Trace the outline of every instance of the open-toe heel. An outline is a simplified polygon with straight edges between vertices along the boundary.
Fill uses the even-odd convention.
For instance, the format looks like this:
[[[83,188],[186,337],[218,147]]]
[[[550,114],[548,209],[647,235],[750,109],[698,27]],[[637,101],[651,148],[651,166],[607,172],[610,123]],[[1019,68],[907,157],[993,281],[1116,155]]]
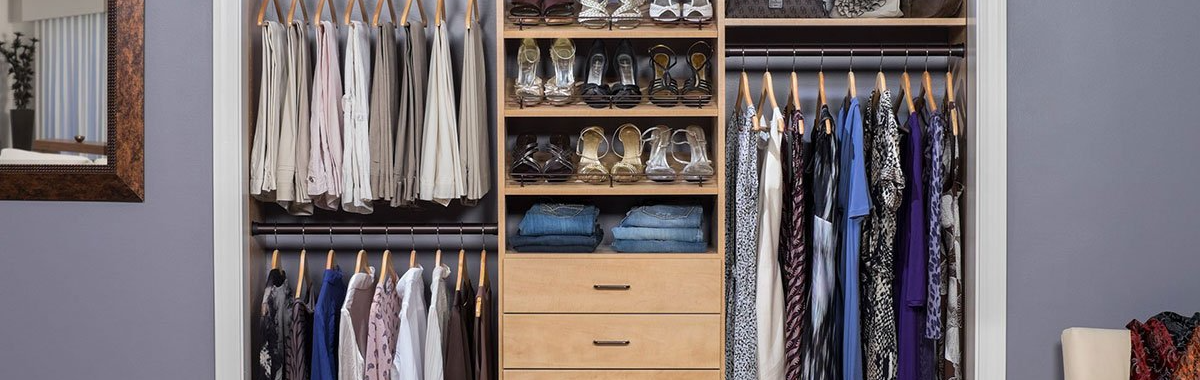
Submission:
[[[619,0],[620,4],[617,9],[613,11],[611,18],[613,25],[619,29],[630,29],[638,27],[642,22],[644,16],[643,5],[645,0]]]
[[[692,125],[684,129],[679,129],[672,132],[672,142],[677,145],[688,145],[690,156],[688,161],[680,160],[675,154],[674,150],[671,151],[673,159],[677,162],[684,164],[681,174],[686,181],[693,182],[702,182],[714,175],[715,171],[707,154],[708,146],[705,132],[700,126]],[[686,137],[686,141],[678,142],[674,141],[674,134],[684,133]]]
[[[522,41],[517,53],[517,58],[518,74],[515,85],[515,90],[516,100],[523,106],[528,106],[540,104],[543,100],[544,96],[543,87],[543,80],[538,74],[540,66],[540,49],[537,45],[535,40],[531,38],[527,38]]]
[[[646,130],[643,134],[643,141],[650,145],[650,149],[649,156],[646,162],[645,171],[647,177],[656,182],[672,182],[676,180],[676,172],[667,160],[667,156],[671,149],[671,134],[669,129],[664,125],[659,125]]]
[[[611,171],[614,181],[621,182],[636,182],[642,174],[644,165],[641,160],[642,154],[642,150],[641,131],[634,124],[624,124],[615,131],[613,141],[619,141],[624,151],[619,153],[614,147],[613,152],[622,159],[612,166]]]
[[[536,182],[543,170],[541,163],[534,157],[538,152],[538,143],[536,135],[526,134],[518,136],[513,144],[512,153],[512,162],[510,168],[510,177],[520,183]]]
[[[650,0],[649,15],[656,23],[674,25],[681,19],[681,3],[677,0]]]
[[[710,59],[712,55],[712,48],[706,41],[697,41],[688,49],[688,62],[692,72],[692,77],[686,81],[682,91],[683,101],[685,105],[695,107],[700,107],[709,103],[712,97],[712,86],[711,82],[708,78],[708,71],[711,66]]]
[[[609,171],[599,159],[607,155],[609,144],[603,129],[598,126],[591,126],[581,131],[577,148],[577,153],[579,157],[578,174],[579,179],[589,183],[603,183],[607,181],[609,175]]]
[[[675,52],[667,46],[661,45],[657,45],[649,50],[650,57],[654,72],[654,79],[648,91],[650,100],[653,104],[664,107],[668,107],[675,106],[678,102],[679,89],[676,81],[671,77],[670,70],[676,63]]]
[[[570,149],[570,139],[565,135],[551,135],[546,150],[549,153],[550,157],[543,166],[543,172],[548,182],[566,182],[575,172],[576,167],[575,160],[575,152]]]
[[[691,23],[702,23],[710,21],[713,17],[713,12],[714,8],[711,0],[688,0],[682,7],[682,12],[681,14],[684,21]]]
[[[572,41],[566,38],[558,38],[551,47],[549,55],[555,72],[545,81],[544,90],[546,100],[553,105],[564,105],[574,101],[576,85],[574,70],[576,48]]]
[[[580,24],[588,28],[595,29],[600,29],[608,27],[610,15],[607,10],[607,0],[580,0],[581,8],[578,16],[578,20]]]
[[[626,109],[634,107],[642,102],[642,93],[640,88],[637,83],[637,65],[632,46],[629,40],[623,40],[618,46],[615,52],[615,61],[613,66],[620,81],[611,85],[610,90],[612,93],[612,102],[616,107]]]
[[[603,41],[600,39],[596,39],[590,49],[586,66],[586,81],[581,89],[581,97],[585,103],[594,108],[604,108],[609,106],[611,99],[610,97],[611,93],[610,87],[604,83],[604,74],[607,69],[608,64],[608,60]]]
[[[527,26],[537,25],[541,23],[543,16],[542,0],[511,0],[511,6],[509,10],[509,17],[512,23],[516,25]]]
[[[576,4],[574,0],[543,0],[543,8],[542,13],[546,25],[568,25],[574,22],[576,14]]]

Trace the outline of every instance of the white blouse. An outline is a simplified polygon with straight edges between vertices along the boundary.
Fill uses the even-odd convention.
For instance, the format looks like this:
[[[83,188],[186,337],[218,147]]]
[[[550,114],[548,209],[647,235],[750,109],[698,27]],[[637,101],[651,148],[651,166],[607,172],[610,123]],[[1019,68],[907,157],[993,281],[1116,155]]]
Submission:
[[[423,353],[425,345],[426,321],[424,298],[423,267],[419,266],[411,268],[398,280],[397,289],[402,298],[400,313],[400,324],[393,363],[396,370],[392,372],[392,380],[421,380],[424,373],[423,368]]]

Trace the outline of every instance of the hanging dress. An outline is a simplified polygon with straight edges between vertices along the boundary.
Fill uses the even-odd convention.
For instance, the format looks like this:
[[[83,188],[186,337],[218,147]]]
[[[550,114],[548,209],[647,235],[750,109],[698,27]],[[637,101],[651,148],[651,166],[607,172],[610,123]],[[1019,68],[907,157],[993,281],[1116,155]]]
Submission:
[[[450,268],[444,264],[434,267],[430,289],[430,301],[427,316],[427,328],[425,337],[424,358],[424,380],[445,380],[444,365],[444,355],[446,351],[446,334],[448,326],[449,308],[446,293],[445,279],[449,276]]]
[[[267,21],[262,30],[262,58],[259,105],[251,151],[250,184],[250,194],[261,201],[274,201],[276,196],[279,147],[283,113],[283,107],[288,78],[287,51],[287,27],[275,21]]]
[[[312,350],[310,349],[313,339],[313,316],[311,287],[306,283],[301,290],[301,295],[292,299],[289,306],[289,323],[286,349],[287,365],[285,372],[287,380],[308,380],[310,375],[310,367]]]
[[[342,209],[348,212],[363,214],[373,213],[372,197],[370,185],[369,119],[370,115],[369,103],[370,79],[370,45],[369,30],[366,24],[360,21],[352,21],[349,26],[344,69],[343,126]]]
[[[314,313],[311,376],[311,380],[336,380],[338,375],[338,333],[340,309],[346,295],[346,287],[340,268],[336,267],[325,270]]]
[[[850,97],[840,112],[838,127],[840,144],[838,195],[840,214],[840,252],[841,262],[839,266],[840,288],[843,296],[840,315],[842,319],[842,358],[843,380],[862,380],[862,345],[860,323],[860,243],[863,219],[870,213],[870,197],[864,163],[863,128],[863,117],[858,98]]]
[[[870,184],[873,207],[864,249],[863,264],[863,327],[865,380],[892,380],[896,378],[897,364],[896,320],[894,294],[895,236],[897,230],[896,213],[902,200],[904,185],[904,175],[900,166],[900,131],[893,109],[890,91],[875,94],[879,100],[874,107],[868,110],[874,120],[869,141],[870,147]]]
[[[495,315],[492,303],[492,293],[490,281],[485,275],[482,280],[482,284],[478,289],[474,307],[475,313],[473,334],[475,341],[476,352],[475,357],[476,363],[475,368],[476,380],[491,380],[498,379],[498,364],[495,359],[497,355],[496,351],[497,339],[493,326]]]
[[[734,323],[726,328],[732,332],[732,373],[731,380],[755,380],[759,378],[757,371],[757,325],[756,310],[758,218],[758,148],[759,132],[750,130],[755,112],[753,106],[747,105],[740,115],[736,115],[734,123],[730,125],[738,130],[738,153],[736,157],[738,164],[735,192],[736,208],[735,216],[737,229],[733,231],[736,247],[735,264],[732,268],[733,274],[734,296],[728,299],[733,300]]]
[[[397,290],[394,282],[385,279],[376,285],[374,294],[370,309],[367,336],[364,380],[391,380],[394,370],[392,362],[396,347],[392,344],[398,333],[399,323],[400,295]]]
[[[897,308],[898,353],[897,380],[920,380],[920,364],[919,357],[922,344],[925,320],[927,248],[926,241],[928,237],[925,213],[924,151],[923,126],[919,110],[923,108],[923,101],[917,97],[913,102],[916,110],[912,111],[906,123],[908,133],[901,136],[901,164],[905,174],[904,196],[898,214],[898,227],[896,257],[898,299]]]
[[[489,124],[487,94],[487,72],[483,39],[484,32],[477,19],[471,21],[472,26],[465,31],[461,89],[460,93],[461,99],[459,114],[460,155],[462,156],[466,191],[464,200],[466,204],[474,205],[490,190],[491,159],[489,145]]]
[[[840,365],[835,354],[837,349],[836,324],[837,260],[834,230],[836,185],[839,176],[837,161],[838,146],[836,136],[826,132],[826,124],[830,124],[831,130],[837,128],[827,106],[822,106],[811,133],[811,147],[813,153],[806,169],[812,184],[813,223],[812,228],[812,268],[810,326],[809,344],[803,347],[806,379],[837,379]]]
[[[317,55],[313,78],[310,125],[310,143],[308,183],[308,194],[318,208],[335,211],[339,208],[342,189],[342,121],[341,117],[342,105],[342,88],[338,47],[337,27],[331,22],[323,20],[316,28]]]
[[[272,269],[269,273],[263,297],[260,306],[259,327],[261,335],[262,343],[257,356],[258,369],[262,379],[275,380],[284,380],[287,363],[286,346],[291,327],[290,312],[291,291],[285,272],[279,269]]]
[[[391,22],[386,22],[377,28],[378,38],[375,50],[373,78],[371,89],[369,131],[370,165],[370,185],[371,193],[375,198],[391,202],[394,198],[396,189],[393,167],[394,137],[392,132],[396,125],[399,89],[398,85],[396,55],[396,29]]]
[[[310,146],[309,120],[310,116],[310,89],[312,74],[307,24],[301,21],[294,21],[289,25],[288,36],[288,53],[287,60],[289,76],[285,95],[283,124],[281,128],[280,139],[279,165],[276,176],[278,186],[276,201],[292,215],[305,216],[312,215],[314,208],[307,190],[307,183]]]
[[[429,78],[429,92],[426,104],[422,149],[420,161],[420,174],[419,199],[438,203],[447,207],[451,200],[465,196],[463,162],[460,157],[456,116],[455,97],[452,74],[452,64],[448,39],[447,23],[443,22],[434,29]]]
[[[736,332],[734,327],[737,320],[736,308],[737,304],[736,275],[736,263],[738,248],[736,244],[737,239],[737,196],[727,196],[725,206],[725,220],[727,233],[725,235],[725,292],[724,296],[725,304],[725,379],[734,379],[734,367]],[[728,194],[735,194],[737,188],[739,140],[740,127],[747,117],[743,110],[735,110],[730,116],[726,133],[725,188]]]
[[[393,170],[396,183],[395,196],[390,204],[394,207],[410,207],[415,206],[420,181],[419,174],[425,110],[425,100],[428,58],[426,52],[427,41],[425,33],[425,24],[419,20],[414,20],[404,27],[405,35],[402,58],[402,71],[399,112],[395,136]]]
[[[444,375],[446,380],[476,380],[475,363],[475,348],[472,330],[475,302],[475,292],[469,277],[466,273],[462,273],[462,282],[458,284],[453,303],[450,309],[447,336],[447,348],[444,363]]]
[[[781,229],[784,246],[780,257],[785,295],[785,355],[787,366],[785,380],[796,380],[802,378],[802,348],[805,343],[805,328],[809,303],[807,280],[809,276],[805,227],[807,182],[804,177],[804,158],[805,153],[803,135],[805,126],[802,111],[789,107],[785,112],[787,127],[785,142],[786,146],[784,168],[789,175],[785,178],[784,213]]]
[[[781,211],[783,201],[782,184],[782,135],[779,129],[785,118],[778,108],[772,110],[770,121],[764,116],[760,124],[767,130],[762,136],[769,136],[765,142],[759,191],[758,246],[756,281],[757,356],[759,377],[763,379],[783,379],[786,369],[784,335],[784,310],[782,278],[778,258],[780,239]]]
[[[943,356],[944,380],[963,380],[961,364],[962,358],[962,336],[964,324],[962,276],[961,227],[959,200],[963,189],[964,177],[962,162],[963,156],[960,150],[960,136],[954,134],[948,127],[945,132],[944,161],[946,168],[946,181],[941,203],[942,250],[947,272],[942,275],[946,279],[942,292],[945,298],[945,323]],[[947,115],[952,115],[952,111],[956,105],[947,101],[944,106]],[[1195,378],[1200,378],[1199,371]]]

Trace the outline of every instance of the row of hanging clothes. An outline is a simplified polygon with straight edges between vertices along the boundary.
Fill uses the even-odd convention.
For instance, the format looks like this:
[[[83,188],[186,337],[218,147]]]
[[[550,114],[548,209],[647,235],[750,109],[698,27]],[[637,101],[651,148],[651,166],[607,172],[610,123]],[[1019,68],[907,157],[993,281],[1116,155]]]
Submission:
[[[329,249],[315,304],[313,284],[308,281],[306,249],[301,248],[294,290],[280,262],[280,250],[273,250],[257,324],[262,339],[255,351],[256,379],[287,380],[387,380],[410,379],[483,380],[497,379],[495,312],[492,308],[492,291],[487,272],[487,250],[481,247],[477,287],[467,273],[466,246],[461,233],[453,292],[446,285],[452,268],[443,263],[439,237],[431,283],[427,292],[423,279],[424,268],[418,263],[414,239],[407,270],[401,274],[395,270],[391,250],[384,250],[379,268],[370,265],[365,247],[358,252],[353,273],[347,281],[336,261],[334,249]]]
[[[338,24],[333,0],[320,0],[310,24],[305,0],[293,0],[286,14],[275,0],[274,7],[279,21],[265,20],[269,0],[261,0],[258,17],[262,38],[259,99],[250,159],[250,194],[263,202],[276,202],[293,215],[311,215],[315,208],[364,214],[372,213],[376,204],[398,207],[418,206],[421,200],[446,206],[455,199],[474,206],[490,189],[490,154],[483,39],[476,0],[469,0],[465,10],[462,76],[457,103],[444,1],[438,0],[430,41],[426,36],[427,20],[420,0],[408,0],[399,19],[392,0],[378,0],[372,16],[363,0],[350,0]],[[380,21],[385,5],[392,21]],[[321,15],[327,6],[332,17],[323,21]],[[362,20],[352,17],[357,6]],[[345,39],[344,51],[338,42],[342,35]],[[295,18],[298,5],[303,17]],[[414,7],[418,15],[409,16]]]
[[[935,92],[928,64],[919,77],[919,92],[913,91],[906,61],[897,92],[890,87],[881,62],[872,92],[859,96],[852,57],[844,99],[832,106],[826,96],[823,47],[815,107],[802,104],[794,62],[786,103],[778,103],[769,65],[762,77],[762,91],[755,104],[744,62],[727,134],[727,303],[727,379],[781,379],[910,380],[961,379],[963,308],[960,198],[964,182],[962,122],[955,101],[954,74],[947,68],[944,93]],[[729,56],[739,55],[736,49],[726,49]]]

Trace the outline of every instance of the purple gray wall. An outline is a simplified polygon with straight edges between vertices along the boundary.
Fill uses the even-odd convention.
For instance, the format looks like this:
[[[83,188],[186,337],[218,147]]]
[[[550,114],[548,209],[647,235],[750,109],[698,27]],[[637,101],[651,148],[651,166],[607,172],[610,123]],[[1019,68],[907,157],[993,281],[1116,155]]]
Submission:
[[[146,202],[141,204],[29,202],[0,202],[0,308],[0,379],[213,379],[213,290],[212,286],[211,133],[211,1],[151,0],[146,1],[145,91]]]
[[[1051,1],[1009,0],[1009,98],[1008,379],[1061,379],[1060,331],[1071,326],[1120,328],[1132,318],[1144,319],[1159,311],[1200,312],[1200,256],[1190,241],[1196,234],[1200,207],[1195,188],[1200,182],[1200,125],[1193,114],[1200,104],[1196,64],[1200,59],[1199,29],[1200,3],[1192,0],[1134,1]]]

